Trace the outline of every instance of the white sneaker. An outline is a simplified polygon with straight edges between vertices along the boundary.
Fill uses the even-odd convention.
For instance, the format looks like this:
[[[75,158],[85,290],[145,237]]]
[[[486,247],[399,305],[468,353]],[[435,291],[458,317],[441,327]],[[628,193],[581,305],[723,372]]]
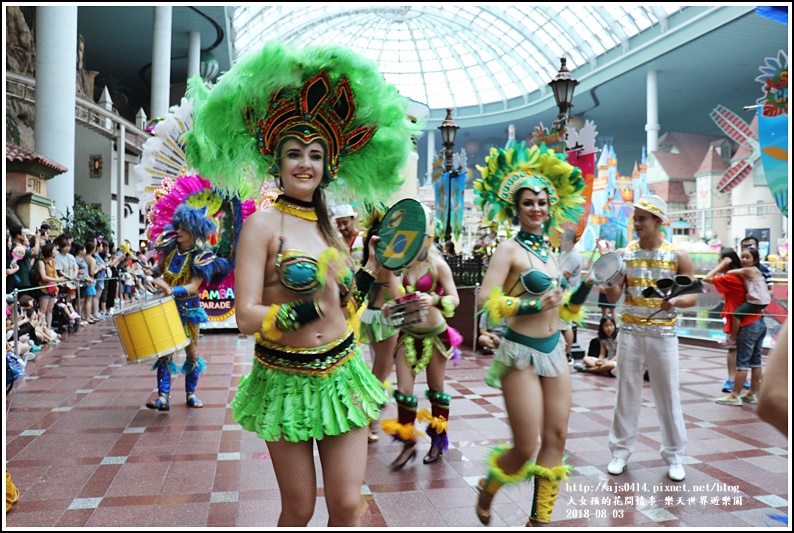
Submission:
[[[668,468],[668,477],[673,481],[680,481],[684,480],[686,475],[684,467],[681,463],[677,463],[673,464],[670,464]]]
[[[627,464],[625,460],[618,458],[613,458],[608,465],[607,468],[608,473],[614,475],[619,475],[623,473],[625,469]]]

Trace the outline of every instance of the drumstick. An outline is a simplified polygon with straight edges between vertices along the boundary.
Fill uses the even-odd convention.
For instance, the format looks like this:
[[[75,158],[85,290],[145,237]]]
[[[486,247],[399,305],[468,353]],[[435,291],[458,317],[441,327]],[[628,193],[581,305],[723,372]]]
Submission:
[[[591,263],[590,269],[592,270],[592,268],[594,263],[593,258],[595,253],[598,249],[599,240],[600,239],[596,238],[595,243],[595,247],[593,251],[592,250],[590,259]],[[588,270],[588,278],[590,273]]]

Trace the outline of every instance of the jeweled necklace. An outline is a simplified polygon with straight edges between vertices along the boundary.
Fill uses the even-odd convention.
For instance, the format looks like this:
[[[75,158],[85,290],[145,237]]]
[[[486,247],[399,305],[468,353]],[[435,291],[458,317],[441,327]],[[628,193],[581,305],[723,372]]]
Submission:
[[[316,212],[315,205],[309,202],[305,202],[283,194],[278,196],[273,206],[277,210],[308,221],[317,221],[318,219]]]
[[[544,262],[547,262],[551,254],[548,246],[545,242],[542,235],[533,234],[522,230],[516,235],[516,241],[526,249]]]

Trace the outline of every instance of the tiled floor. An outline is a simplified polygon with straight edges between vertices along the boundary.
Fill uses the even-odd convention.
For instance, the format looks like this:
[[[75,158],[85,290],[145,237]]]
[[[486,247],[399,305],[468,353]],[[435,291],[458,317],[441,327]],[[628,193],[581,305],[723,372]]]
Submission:
[[[276,525],[280,506],[277,487],[265,444],[235,424],[228,408],[238,380],[251,366],[252,340],[227,331],[208,330],[202,336],[202,350],[209,364],[198,391],[206,407],[190,410],[178,399],[167,414],[142,408],[156,386],[149,364],[127,364],[111,318],[65,338],[60,345],[46,348],[27,368],[28,375],[6,400],[6,465],[22,495],[5,517],[7,527],[271,527]],[[660,436],[649,385],[645,386],[639,444],[626,473],[619,477],[607,475],[607,437],[615,394],[615,378],[573,374],[573,407],[566,450],[575,470],[568,484],[563,484],[553,518],[556,526],[749,528],[776,524],[768,515],[788,514],[790,464],[787,439],[756,417],[753,406],[736,407],[716,405],[708,399],[718,395],[725,376],[725,354],[720,350],[681,345],[682,395],[689,439],[686,482],[677,484],[667,481],[665,465],[658,454]],[[369,447],[362,524],[371,527],[463,528],[480,525],[475,515],[475,484],[485,470],[483,458],[490,446],[510,440],[501,394],[485,385],[482,378],[491,358],[467,352],[457,366],[447,368],[447,390],[453,397],[449,434],[450,450],[439,464],[423,465],[419,459],[398,473],[386,469],[401,447],[384,438]],[[491,527],[524,526],[532,504],[529,485],[501,490],[494,502]],[[321,491],[310,526],[324,527],[328,517]],[[176,380],[174,398],[182,399],[182,378]],[[593,333],[581,331],[579,342],[586,347]],[[388,405],[383,416],[395,417],[394,404]]]

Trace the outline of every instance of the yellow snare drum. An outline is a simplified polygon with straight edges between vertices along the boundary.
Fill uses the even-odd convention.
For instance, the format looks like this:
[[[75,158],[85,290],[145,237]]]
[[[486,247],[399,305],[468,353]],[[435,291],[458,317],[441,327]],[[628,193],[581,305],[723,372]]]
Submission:
[[[127,310],[113,318],[129,363],[140,363],[170,354],[187,346],[190,342],[186,336],[173,296],[168,296],[145,302]]]

